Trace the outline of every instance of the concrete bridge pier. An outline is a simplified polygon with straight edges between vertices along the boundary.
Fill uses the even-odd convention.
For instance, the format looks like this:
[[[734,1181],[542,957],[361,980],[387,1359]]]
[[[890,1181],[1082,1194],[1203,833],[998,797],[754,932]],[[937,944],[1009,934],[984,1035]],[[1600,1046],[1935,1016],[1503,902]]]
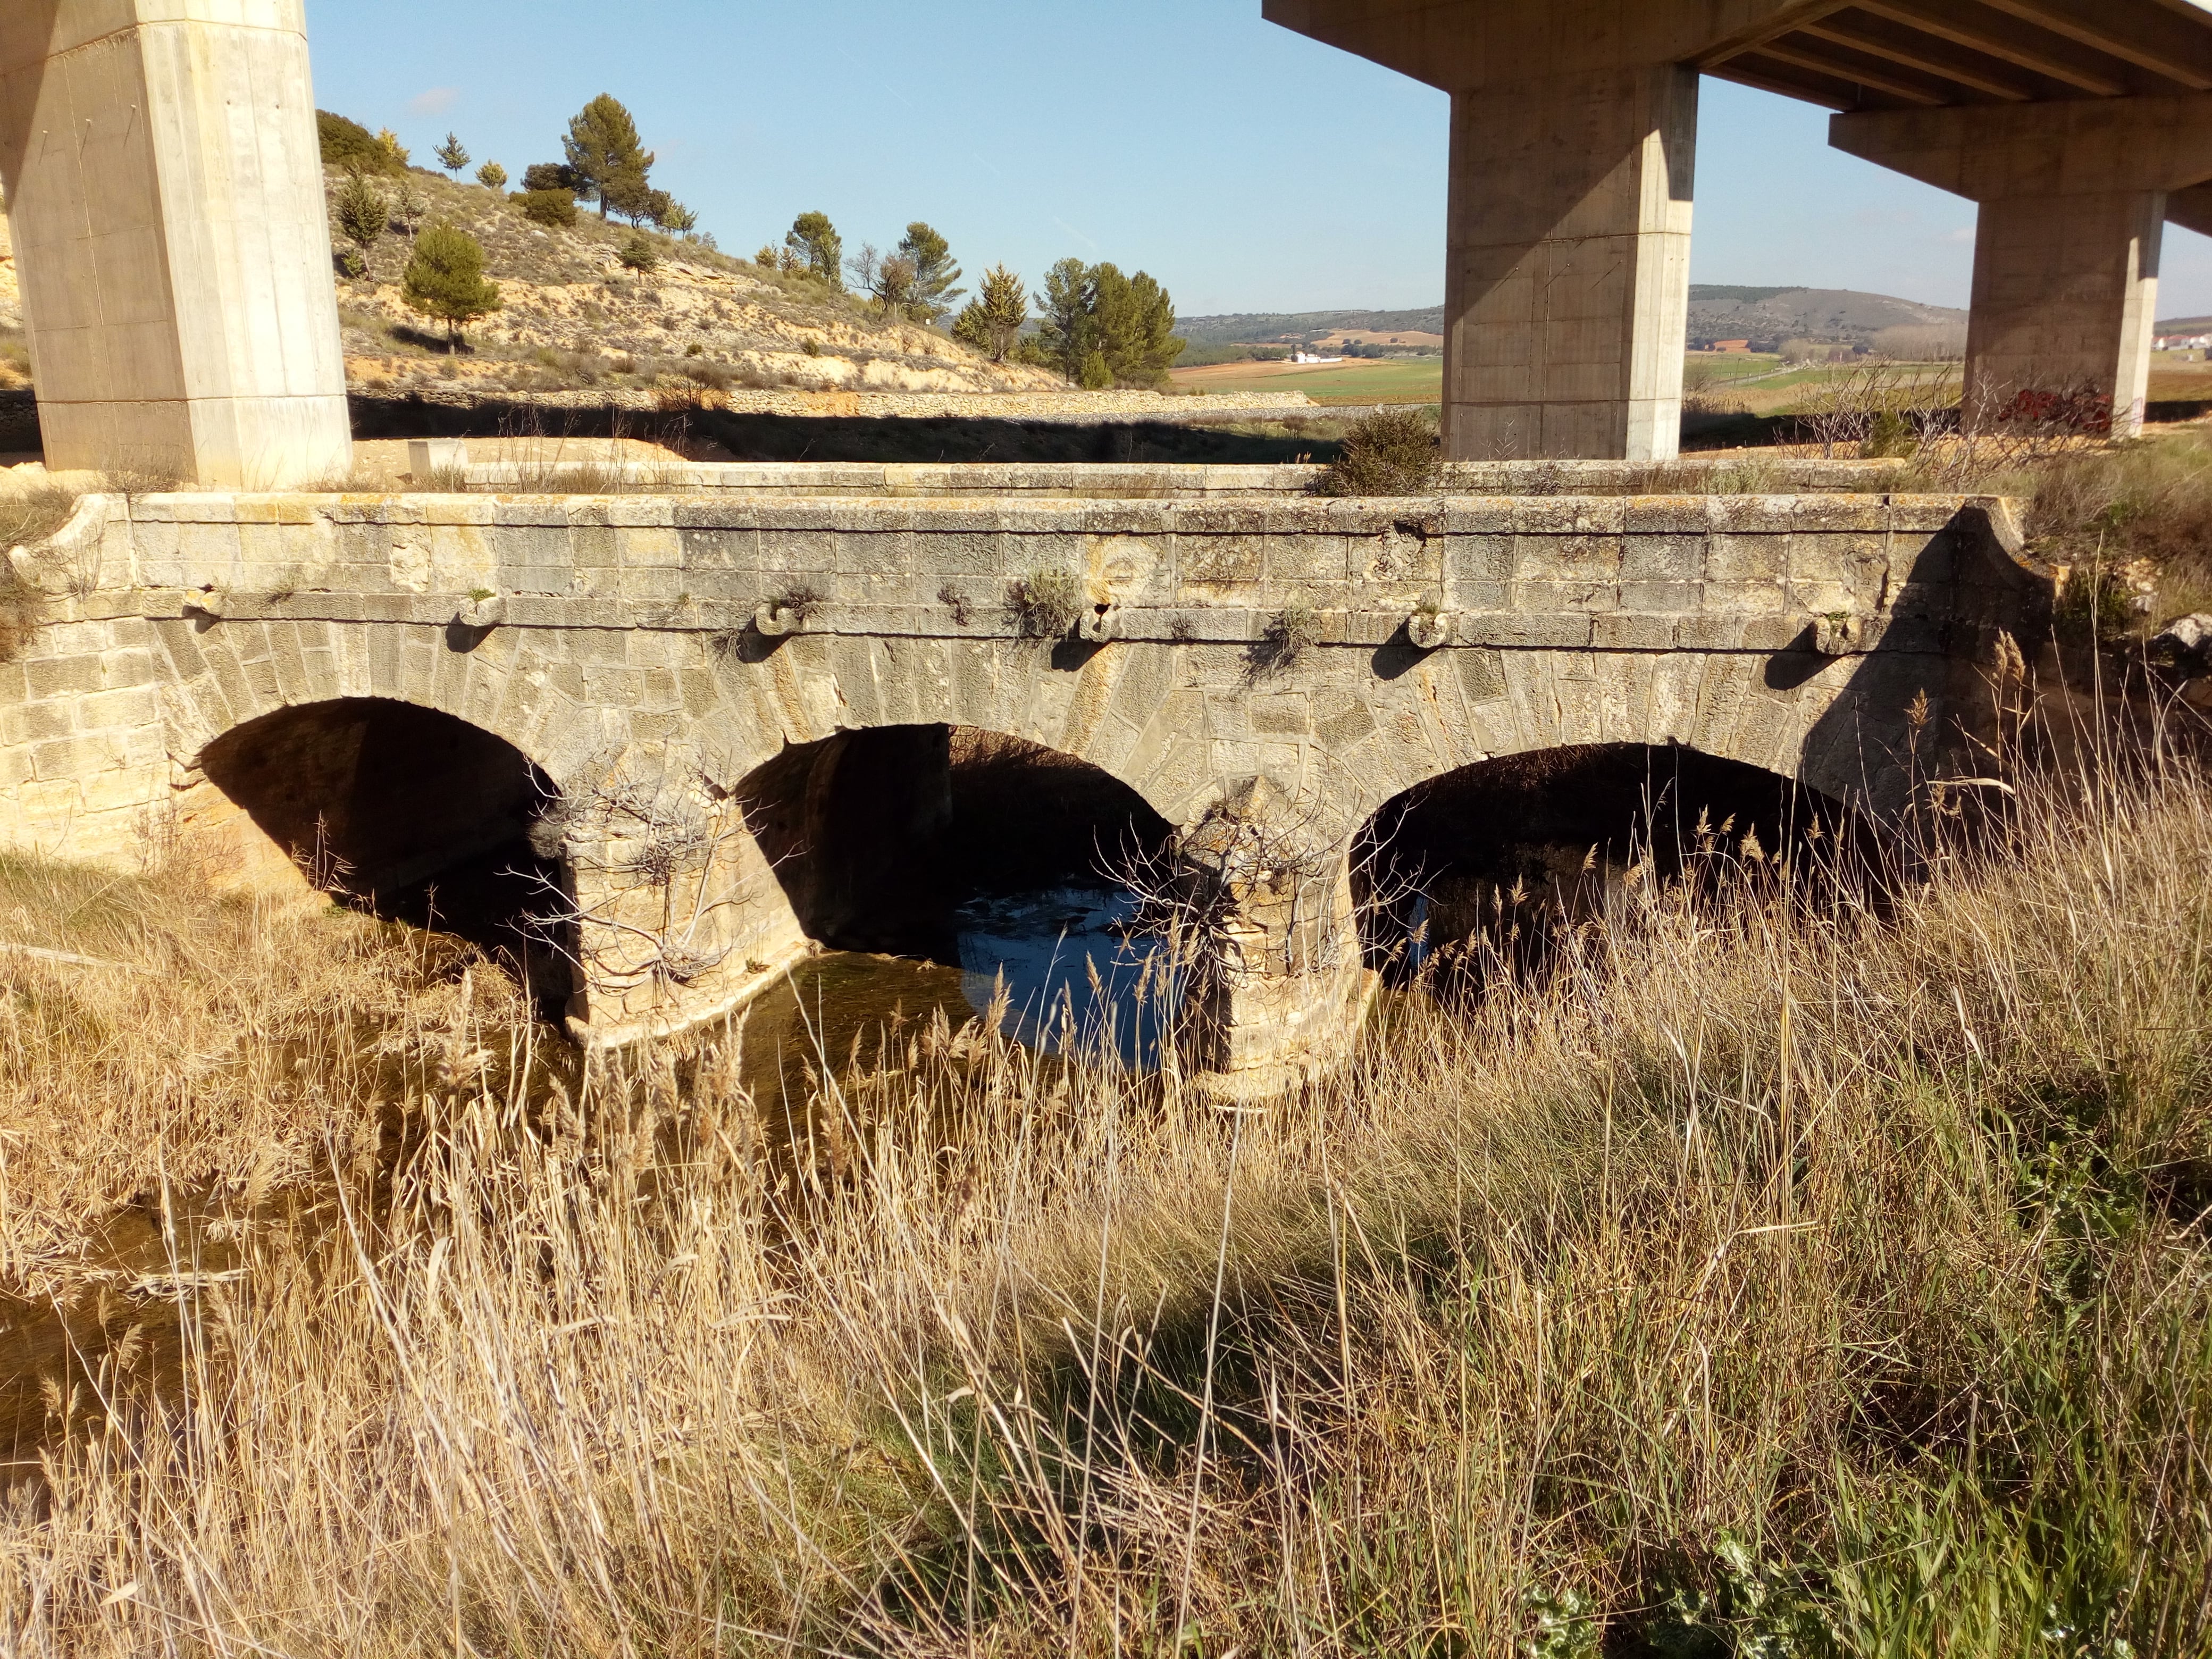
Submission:
[[[1679,453],[1698,84],[1696,70],[1674,64],[1638,64],[1525,80],[1453,94],[1446,284],[1447,374],[1442,424],[1446,457],[1459,459],[1589,457],[1668,460]]]
[[[0,8],[0,179],[13,231],[48,465],[254,489],[274,489],[349,471],[352,447],[302,0],[10,0]]]
[[[2021,416],[2062,419],[2126,436],[2140,430],[2145,415],[2160,247],[2170,196],[2212,176],[2212,94],[1853,113],[1832,118],[1832,146],[1979,203],[1964,406],[1969,422],[1986,428]]]

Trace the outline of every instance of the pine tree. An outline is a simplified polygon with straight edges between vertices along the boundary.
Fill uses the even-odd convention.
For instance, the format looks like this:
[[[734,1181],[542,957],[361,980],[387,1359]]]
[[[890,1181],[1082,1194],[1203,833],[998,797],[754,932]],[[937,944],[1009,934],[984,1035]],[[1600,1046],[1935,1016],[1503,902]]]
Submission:
[[[1132,279],[1109,263],[1103,263],[1091,270],[1092,314],[1096,341],[1115,384],[1138,387],[1157,387],[1167,380],[1169,369],[1186,343],[1173,337],[1175,314],[1171,299],[1157,281],[1141,271]]]
[[[653,197],[656,194],[643,172],[627,168],[619,170],[601,181],[599,190],[603,217],[610,211],[626,218],[635,228],[650,216]]]
[[[994,362],[1003,362],[1013,348],[1028,318],[1029,301],[1020,278],[1000,264],[985,272],[979,297],[962,309],[951,327],[954,337],[985,353]]]
[[[793,257],[794,264],[803,264],[808,272],[836,286],[842,286],[840,273],[842,259],[842,240],[826,215],[817,210],[799,214],[785,238],[786,248]]]
[[[449,131],[443,143],[437,148],[434,153],[441,166],[458,180],[459,175],[468,166],[471,157],[456,134]]]
[[[963,273],[951,257],[946,240],[924,222],[911,222],[896,251],[897,256],[911,264],[915,274],[908,308],[916,321],[934,324],[954,310],[953,302],[967,291],[957,286]]]
[[[1044,357],[1072,383],[1079,380],[1094,345],[1095,325],[1092,314],[1095,295],[1091,269],[1079,258],[1071,257],[1056,263],[1047,273],[1038,343]]]
[[[580,193],[599,199],[604,220],[611,209],[610,185],[627,198],[633,189],[641,197],[655,156],[643,150],[634,119],[623,106],[608,94],[593,98],[571,121],[563,141],[566,161]]]
[[[333,209],[339,232],[355,249],[347,257],[348,274],[358,276],[366,268],[367,256],[388,229],[391,209],[386,198],[358,171],[350,172],[334,196]]]
[[[403,173],[398,179],[392,205],[402,228],[411,240],[416,237],[427,209],[425,202],[407,175]]]
[[[402,279],[402,298],[410,309],[446,323],[450,349],[457,349],[463,342],[462,328],[466,323],[500,309],[502,303],[496,286],[483,276],[484,251],[473,237],[452,226],[440,222],[422,232]]]
[[[506,168],[495,161],[488,161],[478,169],[476,176],[479,184],[485,188],[495,191],[502,191],[509,179]]]

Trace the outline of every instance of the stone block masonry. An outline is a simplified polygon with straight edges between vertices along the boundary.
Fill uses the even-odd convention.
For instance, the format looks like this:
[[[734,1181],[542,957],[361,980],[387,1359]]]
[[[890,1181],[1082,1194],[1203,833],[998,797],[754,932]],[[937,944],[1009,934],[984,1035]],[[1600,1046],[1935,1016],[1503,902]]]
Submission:
[[[247,852],[257,833],[202,769],[210,747],[253,722],[336,699],[384,699],[440,711],[504,740],[565,793],[622,771],[692,780],[702,800],[728,800],[787,748],[872,726],[957,725],[1003,732],[1081,757],[1128,784],[1172,824],[1192,827],[1263,800],[1271,830],[1314,848],[1322,876],[1379,805],[1425,779],[1498,756],[1564,744],[1686,744],[1882,810],[1902,799],[1907,710],[1923,695],[1953,738],[1982,729],[1987,697],[1978,662],[2048,626],[2055,575],[2024,560],[2007,503],[1972,498],[1846,495],[1476,496],[1351,501],[1256,493],[1176,497],[1166,476],[1153,496],[960,495],[381,496],[187,494],[87,498],[63,533],[17,561],[43,595],[41,621],[0,676],[0,842],[76,857],[130,860],[155,834],[222,833]],[[678,981],[635,962],[578,987],[579,1030],[607,1041],[726,1009],[801,939],[768,865],[734,829],[714,842],[723,900],[686,938],[699,966]],[[1220,1000],[1236,1027],[1209,1048],[1256,1075],[1327,1049],[1303,990],[1270,981]],[[1007,602],[1010,584],[1051,570],[1075,577],[1085,610],[1068,637],[1027,639]],[[1289,611],[1310,612],[1310,644],[1273,657],[1256,642]],[[1332,1007],[1356,1006],[1331,962],[1306,964]],[[758,619],[804,592],[783,633]]]

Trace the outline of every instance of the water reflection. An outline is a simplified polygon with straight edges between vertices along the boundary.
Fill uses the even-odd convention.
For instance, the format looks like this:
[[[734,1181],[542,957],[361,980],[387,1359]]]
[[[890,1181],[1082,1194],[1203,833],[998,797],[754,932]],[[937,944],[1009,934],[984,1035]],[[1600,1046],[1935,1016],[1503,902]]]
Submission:
[[[939,951],[957,963],[848,951],[830,952],[805,961],[750,1005],[744,1016],[743,1081],[769,1113],[802,1113],[825,1072],[842,1077],[898,1064],[900,1046],[941,1014],[951,1030],[996,1019],[1000,1030],[1042,1052],[1108,1054],[1139,1072],[1158,1068],[1176,1010],[1174,989],[1158,937],[1134,926],[1138,902],[1126,891],[1064,885],[1027,893],[975,898],[955,908]]]
[[[954,912],[963,993],[970,1008],[986,1016],[1004,1000],[1000,1029],[1030,1046],[1052,1052],[1110,1053],[1134,1070],[1157,1070],[1175,1012],[1174,984],[1158,936],[1134,929],[1139,902],[1127,891],[1064,887],[1031,893],[973,900]]]

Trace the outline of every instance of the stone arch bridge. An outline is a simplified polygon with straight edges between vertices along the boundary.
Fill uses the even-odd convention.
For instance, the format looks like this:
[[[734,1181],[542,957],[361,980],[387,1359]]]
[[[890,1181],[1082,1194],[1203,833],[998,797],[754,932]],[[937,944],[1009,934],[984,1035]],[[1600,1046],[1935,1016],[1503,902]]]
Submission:
[[[1589,494],[1531,495],[1512,467],[1459,470],[1447,494],[1406,500],[1321,500],[1306,469],[702,466],[648,495],[443,495],[88,496],[52,542],[10,555],[27,602],[15,659],[0,667],[0,836],[15,845],[117,861],[179,831],[289,873],[334,801],[390,880],[420,878],[514,830],[520,779],[558,803],[538,831],[580,928],[570,1024],[586,1039],[613,1042],[726,1011],[810,948],[781,861],[820,826],[803,821],[842,733],[969,726],[1031,741],[1103,768],[1184,832],[1183,855],[1224,894],[1224,967],[1196,1041],[1201,1066],[1255,1084],[1328,1055],[1354,1024],[1370,978],[1337,938],[1350,900],[1346,848],[1376,809],[1409,787],[1493,757],[1569,744],[1674,744],[1756,766],[1882,811],[1901,801],[1909,720],[1922,697],[1960,764],[1990,719],[1992,674],[2048,630],[2055,573],[2028,560],[2003,501],[1814,491],[1765,495],[1634,493],[1634,478],[1589,469]],[[380,761],[363,748],[363,708],[430,710],[500,739],[501,763],[404,733]],[[781,826],[747,793],[804,744],[814,757]],[[1024,629],[1014,588],[1074,604]]]

